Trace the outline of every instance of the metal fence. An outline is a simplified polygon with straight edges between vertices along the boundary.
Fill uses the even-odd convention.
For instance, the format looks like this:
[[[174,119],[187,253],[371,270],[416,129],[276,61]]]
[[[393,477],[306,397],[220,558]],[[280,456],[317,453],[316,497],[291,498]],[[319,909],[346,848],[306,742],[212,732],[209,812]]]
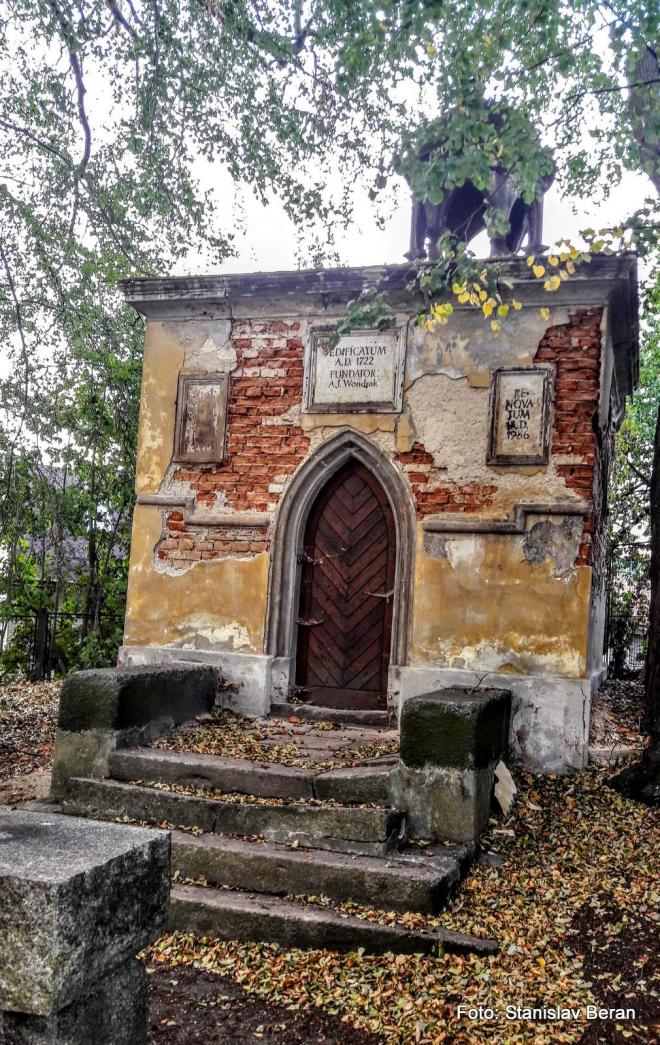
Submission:
[[[648,564],[644,561],[635,566],[620,566],[610,563],[607,582],[607,614],[604,641],[604,649],[609,675],[615,678],[623,678],[644,669],[649,627],[649,603],[650,593],[647,568]]]
[[[0,677],[18,672],[35,681],[49,680],[55,674],[65,674],[70,670],[84,666],[103,666],[114,664],[123,626],[123,617],[103,613],[92,623],[82,614],[38,608],[31,612],[0,618]]]

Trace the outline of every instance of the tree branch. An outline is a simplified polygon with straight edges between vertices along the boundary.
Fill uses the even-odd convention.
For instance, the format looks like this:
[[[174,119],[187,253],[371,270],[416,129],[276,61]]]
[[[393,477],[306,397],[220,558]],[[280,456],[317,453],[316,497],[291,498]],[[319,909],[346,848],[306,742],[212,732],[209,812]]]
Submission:
[[[107,0],[108,7],[116,23],[131,35],[131,36],[135,42],[139,39],[138,34],[124,16],[116,0]],[[135,13],[131,7],[131,9],[133,14]]]

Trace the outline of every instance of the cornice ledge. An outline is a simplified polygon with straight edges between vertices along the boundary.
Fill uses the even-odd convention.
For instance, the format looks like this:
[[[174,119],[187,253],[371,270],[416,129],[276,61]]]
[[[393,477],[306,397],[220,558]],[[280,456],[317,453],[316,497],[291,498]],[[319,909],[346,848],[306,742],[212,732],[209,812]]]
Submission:
[[[580,504],[574,501],[558,502],[521,502],[515,505],[512,519],[509,515],[502,518],[476,518],[456,513],[439,514],[427,516],[423,522],[423,531],[431,533],[468,533],[480,534],[487,533],[510,534],[521,534],[525,532],[527,517],[531,515],[587,516],[591,509],[589,503]]]
[[[163,494],[140,494],[137,498],[137,504],[143,506],[153,506],[167,508],[182,508],[183,522],[189,526],[214,526],[268,528],[273,518],[267,513],[255,513],[245,512],[225,513],[196,511],[196,503],[195,498]]]

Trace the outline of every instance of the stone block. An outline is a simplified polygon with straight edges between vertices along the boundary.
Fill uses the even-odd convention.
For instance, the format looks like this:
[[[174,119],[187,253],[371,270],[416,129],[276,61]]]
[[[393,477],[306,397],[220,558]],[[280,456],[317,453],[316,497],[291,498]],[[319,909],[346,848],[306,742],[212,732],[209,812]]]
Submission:
[[[148,1016],[148,992],[147,977],[143,964],[138,960],[133,958],[111,970],[104,980],[96,984],[91,992],[50,1016],[38,1016],[15,1012],[0,1013],[0,1045],[115,1045],[139,1045],[145,1041]]]
[[[210,666],[179,665],[148,668],[96,669],[77,672],[65,678],[60,697],[58,728],[66,733],[98,729],[119,731],[146,725],[155,719],[164,718],[171,719],[174,725],[190,720],[197,714],[210,711],[214,705],[218,679],[217,672]]]
[[[476,843],[488,820],[495,766],[507,753],[511,696],[507,690],[471,690],[456,687],[410,698],[404,705],[401,716],[400,760],[390,779],[390,797],[393,805],[406,812],[408,829],[412,837],[446,841]]]
[[[459,768],[482,768],[503,757],[507,750],[511,695],[509,691],[500,689],[469,690],[461,687],[453,687],[414,697],[404,704],[401,716],[400,760],[408,767],[419,768],[428,765]]]
[[[214,707],[219,678],[217,669],[204,665],[173,665],[147,668],[96,669],[77,672],[66,678],[61,691],[51,790],[52,797],[60,797],[66,792],[69,780],[74,776],[106,777],[110,755],[117,748],[150,741],[200,714],[209,712]]]
[[[84,997],[114,969],[122,965],[165,930],[168,906],[170,845],[169,834],[140,828],[71,818],[56,814],[20,811],[0,815],[0,997],[3,1010],[49,1017]]]

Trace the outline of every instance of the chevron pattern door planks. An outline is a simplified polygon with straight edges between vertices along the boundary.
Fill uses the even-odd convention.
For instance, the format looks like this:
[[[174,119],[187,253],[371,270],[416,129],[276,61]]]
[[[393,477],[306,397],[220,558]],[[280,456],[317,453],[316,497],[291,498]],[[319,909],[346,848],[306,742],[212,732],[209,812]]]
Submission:
[[[395,525],[387,496],[375,477],[359,462],[351,462],[340,470],[321,491],[309,517],[306,528],[298,623],[297,683],[307,691],[301,696],[311,703],[332,707],[372,708],[385,706],[391,640],[393,593],[395,569]]]

